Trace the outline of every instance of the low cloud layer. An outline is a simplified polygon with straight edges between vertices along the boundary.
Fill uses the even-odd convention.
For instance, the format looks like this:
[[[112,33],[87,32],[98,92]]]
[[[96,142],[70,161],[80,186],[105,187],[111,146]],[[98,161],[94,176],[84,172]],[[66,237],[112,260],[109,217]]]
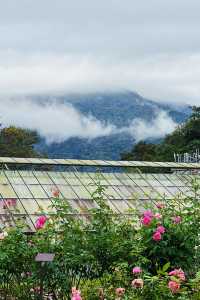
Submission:
[[[91,139],[112,134],[121,133],[128,133],[137,141],[152,138],[160,138],[173,131],[177,125],[165,111],[158,111],[156,116],[152,122],[147,122],[141,119],[134,119],[129,127],[118,128],[111,124],[104,124],[92,116],[85,116],[78,112],[71,104],[63,104],[53,100],[49,103],[41,103],[32,99],[6,99],[0,98],[0,119],[4,126],[15,125],[24,128],[28,128],[33,130],[37,130],[40,135],[45,138],[47,143],[62,142],[72,137],[77,137]]]
[[[35,101],[26,99],[14,100],[10,99],[4,100],[1,99],[0,110],[0,118],[4,126],[13,125],[33,130],[37,130],[40,135],[46,139],[47,143],[57,142],[61,142],[71,137],[94,138],[108,135],[115,129],[110,125],[105,125],[91,116],[86,117],[81,114],[70,105],[58,104],[54,103],[48,104],[47,103],[42,105]]]
[[[21,54],[11,51],[6,52],[0,52],[0,95],[15,95],[48,94],[79,93],[101,91],[134,90],[144,96],[159,101],[167,101],[192,104],[199,104],[199,97],[200,91],[198,78],[200,77],[200,54],[189,55],[187,54],[173,56],[165,55],[142,58],[137,57],[127,61],[119,58],[112,60],[110,56],[98,58],[92,55],[87,55],[43,54]]]
[[[141,119],[134,119],[131,125],[128,129],[128,132],[135,138],[136,142],[140,141],[141,140],[145,140],[149,138],[161,138],[170,133],[177,127],[177,123],[173,121],[171,117],[164,111],[161,111],[157,112],[157,115],[152,122],[148,122]]]

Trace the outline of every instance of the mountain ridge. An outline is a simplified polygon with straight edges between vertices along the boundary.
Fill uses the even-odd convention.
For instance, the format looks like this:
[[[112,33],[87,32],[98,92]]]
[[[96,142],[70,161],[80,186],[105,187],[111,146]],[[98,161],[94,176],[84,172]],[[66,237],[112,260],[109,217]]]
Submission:
[[[127,127],[136,119],[140,119],[150,123],[155,119],[159,111],[164,111],[171,117],[173,121],[179,124],[183,122],[188,118],[190,111],[188,106],[181,106],[177,109],[173,104],[165,103],[159,103],[155,101],[147,99],[134,92],[129,92],[125,92],[107,93],[106,92],[100,93],[82,94],[64,95],[56,98],[57,102],[68,105],[71,105],[84,116],[91,116],[105,124],[111,124],[120,129],[121,128]],[[113,159],[115,160],[120,159],[120,154],[130,150],[135,142],[135,140],[131,134],[124,132],[117,133],[114,133],[107,136],[103,136],[91,139],[87,139],[79,137],[72,137],[61,143],[54,143],[47,145],[43,139],[37,147],[41,151],[46,152],[51,157],[86,159]],[[51,101],[47,96],[46,100]]]

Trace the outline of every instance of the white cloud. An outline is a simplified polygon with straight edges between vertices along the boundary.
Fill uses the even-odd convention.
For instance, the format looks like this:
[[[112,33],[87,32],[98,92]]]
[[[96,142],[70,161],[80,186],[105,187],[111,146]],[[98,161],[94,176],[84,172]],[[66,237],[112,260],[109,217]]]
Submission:
[[[200,76],[200,54],[188,55],[187,54],[174,56],[152,56],[151,58],[133,59],[132,61],[118,60],[118,62],[107,57],[103,57],[97,60],[93,55],[71,55],[43,53],[35,54],[23,54],[11,51],[7,52],[0,52],[0,94],[4,95],[8,94],[12,95],[45,94],[50,94],[77,93],[110,90],[118,91],[122,89],[135,90],[148,98],[156,99],[158,101],[183,102],[190,104],[200,104],[199,96],[200,92],[200,88],[198,80]]]
[[[156,116],[152,122],[148,122],[141,119],[135,119],[127,130],[135,139],[136,141],[137,142],[141,140],[145,140],[149,138],[161,138],[170,133],[177,127],[177,123],[175,123],[169,115],[164,111],[158,111]]]
[[[71,91],[90,91],[106,89],[128,89],[137,91],[146,97],[164,101],[183,102],[200,104],[199,97],[200,89],[198,80],[200,76],[200,20],[199,16],[200,0],[170,0],[166,1],[154,0],[127,1],[117,0],[75,0],[71,1],[63,0],[19,0],[0,1],[0,93],[20,94],[35,93],[59,93]]]
[[[61,142],[71,137],[94,138],[109,135],[114,130],[114,126],[103,124],[91,116],[86,117],[81,114],[70,105],[56,104],[56,102],[48,103],[42,105],[30,99],[7,99],[5,100],[1,99],[0,108],[0,119],[4,126],[13,125],[38,131],[40,135],[46,139],[47,143],[57,142]]]
[[[105,124],[96,119],[92,116],[87,116],[83,115],[79,112],[70,104],[64,104],[59,101],[52,99],[47,102],[36,101],[30,98],[17,98],[11,99],[0,98],[0,120],[3,126],[13,125],[38,131],[39,134],[46,139],[47,143],[58,142],[62,142],[72,137],[79,137],[89,139],[96,138],[102,136],[107,136],[111,134],[124,133],[129,133],[135,141],[144,140],[150,138],[160,138],[173,131],[177,125],[165,111],[158,111],[156,116],[150,123],[141,119],[134,119],[129,127],[117,128],[112,124]]]

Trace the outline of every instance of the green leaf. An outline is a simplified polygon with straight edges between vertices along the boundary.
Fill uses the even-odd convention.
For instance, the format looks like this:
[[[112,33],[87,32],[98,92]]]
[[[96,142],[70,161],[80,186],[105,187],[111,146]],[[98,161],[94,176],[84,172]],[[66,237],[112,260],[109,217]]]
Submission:
[[[170,262],[167,263],[163,266],[162,271],[165,272],[169,269],[170,265]]]

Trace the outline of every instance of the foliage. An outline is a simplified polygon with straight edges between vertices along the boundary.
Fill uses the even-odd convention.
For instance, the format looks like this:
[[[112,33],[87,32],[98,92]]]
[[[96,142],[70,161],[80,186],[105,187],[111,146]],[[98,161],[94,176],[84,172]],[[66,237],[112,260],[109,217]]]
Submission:
[[[82,219],[78,218],[78,212],[70,206],[70,202],[59,197],[59,192],[54,193],[52,212],[46,219],[41,211],[36,223],[36,231],[34,235],[25,235],[26,226],[21,222],[14,228],[2,229],[0,236],[0,286],[3,299],[7,299],[9,295],[17,299],[36,299],[41,299],[42,295],[47,295],[47,299],[60,300],[71,299],[71,291],[72,287],[80,288],[82,293],[82,299],[89,300],[102,299],[113,300],[128,300],[135,299],[139,300],[162,299],[200,299],[200,257],[199,253],[200,237],[198,232],[200,224],[200,211],[199,194],[199,187],[198,182],[193,182],[193,196],[178,196],[169,202],[165,201],[153,203],[150,199],[147,205],[137,207],[125,218],[112,211],[106,202],[106,189],[101,184],[101,179],[98,175],[96,183],[96,191],[91,195],[95,208],[82,212]],[[35,261],[35,256],[39,253],[56,253],[53,262],[43,264]],[[79,298],[72,298],[80,300],[79,290],[75,290]]]
[[[38,143],[39,139],[39,137],[35,131],[31,131],[27,129],[18,128],[13,126],[9,126],[11,127],[6,127],[1,129],[0,134],[0,156],[22,157],[35,157],[39,156],[39,155],[34,148],[36,143]]]
[[[186,122],[178,126],[172,134],[167,135],[165,139],[161,143],[155,144],[145,142],[141,141],[135,145],[131,151],[126,153],[122,153],[122,159],[127,160],[158,161],[174,161],[174,153],[182,153],[194,151],[196,148],[200,148],[200,107],[192,107],[193,112],[189,118]]]

